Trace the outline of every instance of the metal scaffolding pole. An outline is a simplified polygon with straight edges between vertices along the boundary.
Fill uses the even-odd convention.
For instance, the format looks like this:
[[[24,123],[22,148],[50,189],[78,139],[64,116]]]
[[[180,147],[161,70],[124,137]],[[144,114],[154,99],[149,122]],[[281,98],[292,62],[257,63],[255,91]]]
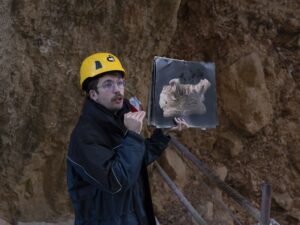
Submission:
[[[245,209],[248,213],[250,215],[256,219],[258,221],[260,221],[260,214],[259,210],[251,205],[251,203],[235,190],[224,182],[207,167],[203,162],[198,159],[183,145],[175,138],[173,137],[172,136],[171,141],[174,145],[179,151],[179,152],[192,162],[193,162],[196,167],[204,174],[216,185],[223,191],[228,194],[228,195]]]
[[[155,163],[154,163],[160,174],[166,182],[171,189],[177,196],[182,204],[184,205],[195,220],[199,225],[207,225],[207,224],[203,219],[201,216],[195,209],[178,188],[175,183],[174,183],[160,166],[156,161]]]
[[[270,223],[270,217],[271,199],[271,185],[268,183],[264,183],[262,186],[262,191],[261,208],[261,212],[260,225],[269,225]]]

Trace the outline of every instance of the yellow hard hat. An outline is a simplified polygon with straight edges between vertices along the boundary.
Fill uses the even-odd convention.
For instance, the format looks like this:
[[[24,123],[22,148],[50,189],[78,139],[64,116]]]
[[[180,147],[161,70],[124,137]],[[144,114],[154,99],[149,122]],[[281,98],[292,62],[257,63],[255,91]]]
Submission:
[[[122,72],[123,76],[127,75],[119,59],[114,55],[110,53],[96,53],[91,55],[84,59],[81,65],[80,72],[80,85],[82,90],[84,81],[88,78],[91,78],[104,73],[111,71],[118,71]]]

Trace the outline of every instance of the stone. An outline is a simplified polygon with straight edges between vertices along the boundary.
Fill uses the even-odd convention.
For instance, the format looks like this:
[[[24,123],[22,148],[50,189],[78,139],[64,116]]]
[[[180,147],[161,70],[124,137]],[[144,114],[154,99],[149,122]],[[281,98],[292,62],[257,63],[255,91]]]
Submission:
[[[272,197],[279,206],[288,211],[292,209],[293,203],[293,198],[288,194],[290,193],[284,193],[280,194],[278,193],[274,193],[273,192]]]
[[[242,142],[238,136],[235,133],[227,131],[228,132],[223,132],[218,135],[217,141],[217,145],[221,147],[219,148],[225,149],[227,154],[228,154],[232,157],[237,157],[243,150],[243,146]]]
[[[74,220],[72,219],[68,219],[70,220],[55,222],[57,223],[43,222],[18,222],[17,225],[72,225],[74,224]]]
[[[228,173],[228,169],[224,166],[222,166],[218,167],[215,171],[216,175],[223,181],[225,181],[226,178]]]
[[[181,189],[182,190],[187,183],[188,179],[188,171],[186,167],[186,165],[182,159],[177,153],[177,152],[173,150],[168,150],[170,151],[166,151],[164,157],[164,164],[168,165],[167,169],[169,170],[165,171],[171,174],[174,174],[175,176],[176,183]]]
[[[220,86],[221,98],[223,102],[224,111],[234,125],[250,134],[254,134],[260,130],[272,120],[273,116],[273,111],[269,93],[266,87],[265,75],[264,74],[263,67],[258,54],[254,52],[242,57],[233,64],[227,69],[219,75],[220,79]]]
[[[11,225],[11,224],[4,220],[0,218],[0,225]]]
[[[213,203],[209,201],[209,202],[206,203],[204,218],[211,221],[213,220],[214,212],[213,214],[214,207]]]

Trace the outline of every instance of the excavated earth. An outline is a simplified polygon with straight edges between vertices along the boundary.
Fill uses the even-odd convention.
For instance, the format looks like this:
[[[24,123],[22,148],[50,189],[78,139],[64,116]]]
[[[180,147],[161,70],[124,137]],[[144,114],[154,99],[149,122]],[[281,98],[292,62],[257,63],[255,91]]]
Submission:
[[[155,55],[195,61],[211,61],[216,63],[216,75],[219,124],[217,128],[208,130],[190,129],[174,135],[223,180],[251,202],[256,208],[260,207],[262,182],[269,182],[272,186],[272,198],[271,217],[283,225],[300,225],[300,18],[300,2],[296,0],[269,1],[265,0],[220,0],[214,1],[194,0],[112,1],[81,0],[49,1],[27,0],[1,0],[0,9],[1,16],[0,25],[0,163],[0,224],[72,224],[73,213],[66,187],[66,153],[70,134],[79,116],[84,98],[79,87],[79,69],[81,61],[89,54],[100,51],[109,51],[119,56],[128,72],[127,97],[138,95],[146,109],[150,81],[152,60]],[[198,169],[170,147],[158,161],[195,208],[209,224],[234,224],[232,216],[224,206],[222,201],[243,224],[253,224],[257,222],[205,177]],[[163,180],[154,166],[149,167],[153,199],[157,216],[162,225],[196,224]],[[150,135],[150,130],[144,125],[144,136]]]

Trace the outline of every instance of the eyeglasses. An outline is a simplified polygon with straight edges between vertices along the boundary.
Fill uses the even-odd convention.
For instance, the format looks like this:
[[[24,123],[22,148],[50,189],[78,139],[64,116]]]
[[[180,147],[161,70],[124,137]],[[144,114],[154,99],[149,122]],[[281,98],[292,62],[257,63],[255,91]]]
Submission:
[[[123,80],[118,80],[115,82],[111,80],[108,80],[104,82],[100,87],[107,90],[114,90],[112,89],[116,86],[115,85],[117,85],[117,87],[121,89],[125,87],[125,81]]]

